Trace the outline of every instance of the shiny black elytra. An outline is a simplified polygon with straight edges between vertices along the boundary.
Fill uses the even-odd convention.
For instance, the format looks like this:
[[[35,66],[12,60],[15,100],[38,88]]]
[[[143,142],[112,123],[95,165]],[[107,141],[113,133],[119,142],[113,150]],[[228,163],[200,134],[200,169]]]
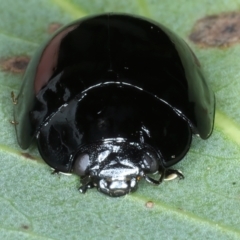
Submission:
[[[173,172],[182,177],[179,171],[167,169],[181,160],[189,150],[193,133],[199,136],[203,139],[207,139],[212,132],[214,119],[214,96],[201,70],[199,62],[186,43],[165,27],[153,21],[147,19],[125,14],[105,14],[81,19],[61,29],[36,53],[27,69],[14,113],[14,120],[19,123],[16,128],[19,145],[24,149],[28,148],[35,137],[39,151],[44,161],[58,172],[75,173],[81,177],[81,192],[85,192],[88,188],[95,187],[100,191],[111,196],[120,196],[136,190],[138,181],[143,178],[152,183],[159,184],[163,180],[166,171]],[[162,175],[158,180],[154,180],[146,174],[158,172]]]

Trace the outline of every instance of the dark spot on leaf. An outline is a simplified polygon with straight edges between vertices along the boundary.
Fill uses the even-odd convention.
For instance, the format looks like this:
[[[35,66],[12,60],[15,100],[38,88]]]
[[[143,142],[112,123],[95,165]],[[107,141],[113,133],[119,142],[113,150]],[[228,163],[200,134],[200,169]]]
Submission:
[[[236,185],[236,182],[232,182],[232,185]]]
[[[21,228],[26,230],[29,229],[29,226],[24,224],[20,226],[22,227]]]
[[[0,60],[0,65],[2,70],[11,72],[16,73],[23,73],[25,70],[30,60],[30,58],[26,56],[16,56],[18,57],[7,58],[9,59],[4,59]]]
[[[146,202],[145,206],[148,208],[153,208],[154,207],[154,203],[151,201],[147,201],[149,202]]]
[[[47,32],[50,34],[54,33],[54,32],[63,26],[63,24],[57,23],[52,23],[50,24],[49,24]]]
[[[222,13],[217,15],[208,16],[197,21],[194,26],[192,32],[189,37],[191,41],[203,47],[229,47],[229,46],[240,42],[240,12],[230,12],[226,13]]]
[[[26,158],[33,160],[35,160],[37,159],[28,153],[26,153],[22,152],[21,155]]]

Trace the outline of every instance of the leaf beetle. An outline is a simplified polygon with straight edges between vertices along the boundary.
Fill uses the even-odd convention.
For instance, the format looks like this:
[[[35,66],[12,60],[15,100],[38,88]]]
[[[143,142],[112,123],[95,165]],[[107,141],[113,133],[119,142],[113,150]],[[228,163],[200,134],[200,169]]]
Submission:
[[[157,185],[161,183],[166,173],[176,173],[181,179],[182,173],[168,168],[181,161],[189,149],[193,134],[198,135],[203,139],[207,139],[211,134],[213,128],[215,107],[214,95],[203,74],[198,60],[185,42],[170,30],[155,21],[133,15],[109,13],[82,18],[62,28],[43,45],[34,56],[26,71],[20,92],[16,99],[17,103],[14,108],[14,121],[19,122],[16,126],[17,138],[20,146],[24,149],[28,148],[35,138],[40,153],[45,162],[58,172],[78,174],[81,179],[80,191],[84,193],[87,189],[95,187],[101,192],[114,197],[122,196],[137,189],[138,182],[142,177],[149,182]],[[159,181],[150,177],[153,173],[160,173]]]

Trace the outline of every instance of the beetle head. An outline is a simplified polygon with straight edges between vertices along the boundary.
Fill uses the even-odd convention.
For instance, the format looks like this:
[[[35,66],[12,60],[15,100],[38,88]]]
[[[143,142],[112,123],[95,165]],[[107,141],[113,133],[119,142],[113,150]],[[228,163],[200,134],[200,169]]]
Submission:
[[[115,153],[111,153],[108,158],[112,159],[97,172],[97,189],[101,192],[116,197],[124,195],[137,189],[137,183],[140,178],[141,170],[138,165],[134,164],[130,159],[123,159]]]
[[[80,189],[81,192],[85,192],[88,188],[95,187],[101,192],[105,194],[109,195],[113,197],[117,197],[125,195],[136,190],[138,185],[138,182],[141,178],[146,176],[145,173],[152,173],[157,171],[159,167],[158,159],[154,153],[147,152],[145,149],[126,146],[123,148],[117,147],[109,149],[105,149],[101,148],[101,151],[96,151],[95,154],[81,153],[76,156],[73,168],[74,172],[82,177],[81,184],[82,182],[82,187]]]

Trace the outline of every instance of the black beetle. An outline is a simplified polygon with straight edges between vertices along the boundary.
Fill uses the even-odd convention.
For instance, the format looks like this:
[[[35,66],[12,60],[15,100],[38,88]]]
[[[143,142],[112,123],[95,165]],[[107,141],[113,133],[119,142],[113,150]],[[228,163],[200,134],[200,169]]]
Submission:
[[[215,105],[214,95],[209,86],[203,74],[198,60],[185,42],[165,27],[151,20],[126,14],[104,14],[80,19],[61,29],[36,53],[26,71],[22,87],[16,99],[17,103],[14,112],[14,121],[19,123],[16,128],[19,145],[24,149],[28,148],[35,137],[39,151],[44,161],[58,172],[75,173],[80,176],[82,185],[79,191],[84,192],[89,188],[96,187],[99,191],[112,196],[121,196],[136,190],[138,181],[143,178],[152,183],[157,184],[161,183],[166,172],[175,173],[180,177],[184,177],[179,171],[167,169],[181,160],[188,151],[191,143],[192,134],[198,135],[203,139],[207,139],[210,135],[213,128]],[[155,180],[146,174],[161,173],[159,180]]]

